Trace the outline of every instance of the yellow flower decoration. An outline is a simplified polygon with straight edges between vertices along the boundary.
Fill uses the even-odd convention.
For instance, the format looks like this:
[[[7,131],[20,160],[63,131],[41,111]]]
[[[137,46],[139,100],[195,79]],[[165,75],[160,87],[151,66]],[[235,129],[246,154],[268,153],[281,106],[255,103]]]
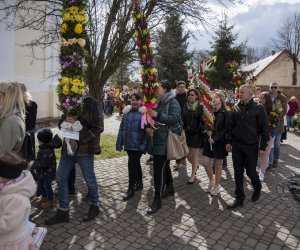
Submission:
[[[157,98],[156,100],[156,98],[152,98],[150,101],[150,103],[156,103]]]
[[[66,32],[68,27],[66,23],[63,23],[61,27],[61,32],[64,33]]]
[[[63,16],[63,20],[65,21],[69,21],[70,19],[70,14],[69,13],[65,13]]]
[[[76,6],[71,6],[69,9],[69,13],[72,14],[77,14],[79,10],[80,9]]]
[[[69,89],[67,88],[63,88],[63,93],[64,95],[68,95],[69,93]]]
[[[155,75],[157,73],[157,69],[155,68],[150,68],[149,71],[150,74]]]
[[[69,82],[69,78],[67,77],[62,77],[60,82],[64,85],[68,84]]]
[[[84,31],[83,30],[82,24],[78,23],[75,25],[74,31],[76,34],[80,34]]]

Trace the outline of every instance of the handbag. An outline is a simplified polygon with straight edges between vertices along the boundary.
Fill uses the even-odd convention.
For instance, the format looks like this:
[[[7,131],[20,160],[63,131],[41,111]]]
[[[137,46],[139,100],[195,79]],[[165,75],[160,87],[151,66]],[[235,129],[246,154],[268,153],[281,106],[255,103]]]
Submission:
[[[189,149],[187,145],[186,140],[185,131],[183,130],[181,125],[180,124],[180,129],[181,135],[178,135],[174,133],[169,129],[168,133],[167,150],[167,159],[170,160],[178,160],[184,158],[189,153]]]
[[[184,131],[182,126],[182,122],[181,121],[179,125],[180,127],[180,135],[176,135],[178,134],[172,132],[170,128],[168,130],[167,149],[167,159],[170,160],[178,160],[184,158],[189,153],[189,149],[187,145],[186,140],[185,131]],[[167,105],[166,112],[168,115],[169,107],[169,103]]]

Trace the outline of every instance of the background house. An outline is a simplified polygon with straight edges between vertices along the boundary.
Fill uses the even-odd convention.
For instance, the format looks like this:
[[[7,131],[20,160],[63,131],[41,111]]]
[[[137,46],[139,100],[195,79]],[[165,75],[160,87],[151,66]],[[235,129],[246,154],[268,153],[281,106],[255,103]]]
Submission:
[[[56,107],[57,97],[55,90],[57,83],[59,68],[58,58],[57,58],[59,47],[35,48],[34,53],[35,57],[40,59],[33,59],[33,51],[29,48],[21,46],[35,38],[40,37],[40,35],[38,31],[29,30],[7,31],[4,24],[0,23],[1,46],[0,47],[0,81],[19,81],[24,83],[38,105],[38,118],[54,117],[58,117],[59,113]],[[0,18],[4,13],[0,13]],[[43,59],[48,58],[47,61]]]
[[[263,89],[268,89],[270,83],[275,82],[279,84],[280,88],[284,93],[288,97],[295,95],[299,101],[300,99],[300,63],[298,60],[297,67],[297,85],[292,85],[292,74],[294,69],[292,60],[289,58],[286,50],[283,50],[263,59],[245,67],[241,70],[245,71],[249,71],[254,70],[253,75],[256,79],[255,84]]]

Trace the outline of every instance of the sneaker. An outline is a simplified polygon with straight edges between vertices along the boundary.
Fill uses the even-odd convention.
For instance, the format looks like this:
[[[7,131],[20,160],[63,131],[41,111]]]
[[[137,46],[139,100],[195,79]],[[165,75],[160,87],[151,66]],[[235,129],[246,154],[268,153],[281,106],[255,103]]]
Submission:
[[[175,166],[174,164],[174,171],[180,171],[178,170],[182,167],[181,166],[180,162],[177,163],[177,161]]]
[[[278,165],[278,161],[276,160],[274,160],[272,166],[274,168],[276,168]]]
[[[264,174],[261,172],[259,172],[259,178],[262,183],[264,180]]]
[[[152,154],[149,158],[149,159],[146,160],[146,164],[149,164],[153,162],[153,158]]]
[[[219,194],[220,193],[220,189],[219,185],[214,185],[212,189],[210,190],[210,194],[213,196],[215,196]]]
[[[213,187],[214,185],[214,183],[213,182],[209,182],[209,183],[206,189],[205,190],[206,193],[209,193]]]

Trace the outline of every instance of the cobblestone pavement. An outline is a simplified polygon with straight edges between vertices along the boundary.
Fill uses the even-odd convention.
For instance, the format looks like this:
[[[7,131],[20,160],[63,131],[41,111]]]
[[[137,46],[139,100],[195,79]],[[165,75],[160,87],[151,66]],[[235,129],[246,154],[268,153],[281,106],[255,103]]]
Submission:
[[[82,197],[88,192],[79,171],[77,171],[77,192],[76,197],[70,201],[70,222],[47,227],[48,231],[41,249],[183,249],[273,249],[300,249],[300,203],[294,201],[283,186],[284,180],[293,170],[299,170],[300,150],[300,139],[289,132],[288,139],[282,145],[281,159],[278,167],[267,173],[263,186],[261,199],[255,204],[251,202],[252,187],[250,181],[246,177],[245,185],[246,199],[243,207],[234,211],[226,210],[226,204],[233,201],[234,189],[233,172],[231,156],[228,157],[228,169],[223,171],[220,196],[212,197],[204,192],[208,183],[208,179],[202,166],[197,173],[198,180],[192,185],[185,184],[192,169],[189,164],[178,172],[173,172],[175,191],[175,197],[168,197],[162,201],[162,208],[155,214],[149,217],[146,213],[149,204],[152,200],[153,190],[152,166],[144,164],[148,156],[142,156],[142,162],[144,181],[144,189],[136,193],[135,197],[126,202],[122,201],[122,195],[126,191],[128,178],[126,157],[99,161],[95,162],[95,170],[100,188],[101,212],[95,221],[83,223],[82,218],[88,209],[88,205],[83,202]],[[43,225],[43,220],[51,215],[53,211],[41,211],[33,209],[34,220],[39,225]],[[114,133],[113,125],[106,124],[106,129]],[[111,117],[105,123],[114,122],[116,117]]]

